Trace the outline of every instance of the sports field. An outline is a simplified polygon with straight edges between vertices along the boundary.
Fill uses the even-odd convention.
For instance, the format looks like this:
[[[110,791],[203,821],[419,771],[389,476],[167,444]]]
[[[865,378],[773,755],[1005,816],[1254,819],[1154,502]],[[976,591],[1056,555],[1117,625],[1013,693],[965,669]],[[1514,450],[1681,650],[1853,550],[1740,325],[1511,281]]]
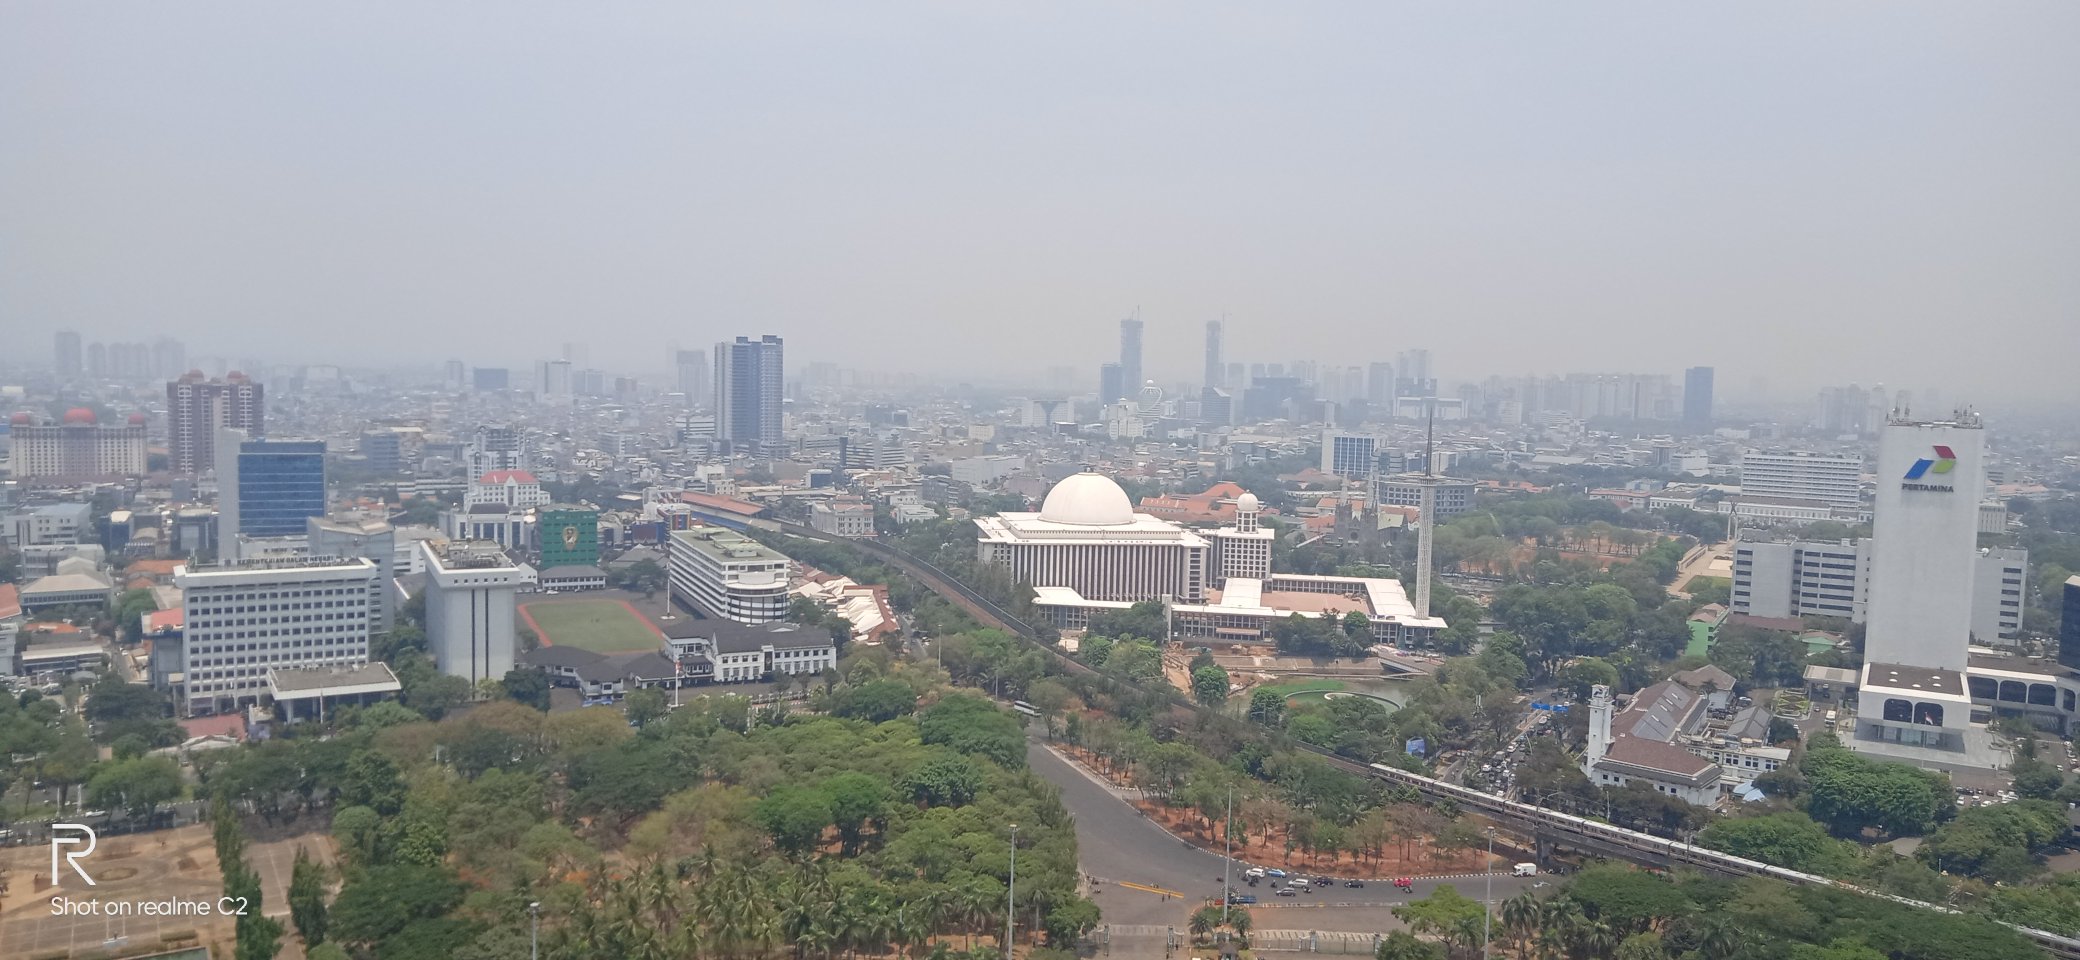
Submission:
[[[520,606],[522,620],[535,630],[547,645],[576,647],[603,653],[614,653],[652,650],[661,646],[661,634],[647,621],[620,600],[544,600]]]

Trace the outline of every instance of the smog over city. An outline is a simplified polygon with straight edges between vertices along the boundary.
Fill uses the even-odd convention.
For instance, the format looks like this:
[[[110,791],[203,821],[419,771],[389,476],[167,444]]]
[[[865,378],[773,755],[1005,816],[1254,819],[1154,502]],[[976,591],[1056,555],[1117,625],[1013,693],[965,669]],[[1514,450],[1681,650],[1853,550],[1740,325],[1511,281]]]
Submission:
[[[1241,960],[1327,953],[1395,960],[2080,960],[2080,270],[2080,7],[2069,3],[1455,4],[59,3],[0,6],[0,960]]]

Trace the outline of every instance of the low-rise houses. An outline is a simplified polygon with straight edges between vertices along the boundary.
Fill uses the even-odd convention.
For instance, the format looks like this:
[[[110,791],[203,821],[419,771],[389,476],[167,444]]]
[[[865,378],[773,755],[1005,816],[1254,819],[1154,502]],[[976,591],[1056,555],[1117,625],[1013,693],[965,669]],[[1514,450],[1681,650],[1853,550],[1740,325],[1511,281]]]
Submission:
[[[780,622],[752,625],[682,618],[670,631],[681,635],[668,638],[660,650],[613,655],[570,647],[545,646],[521,655],[520,663],[543,670],[555,685],[577,688],[586,699],[617,698],[636,688],[655,687],[668,689],[701,685],[760,682],[778,677],[820,673],[837,662],[836,642],[823,628]]]
[[[1770,714],[1765,704],[1731,708],[1733,677],[1710,666],[1687,672],[1639,691],[1619,710],[1608,686],[1592,687],[1588,736],[1582,767],[1584,774],[1597,786],[1622,786],[1639,780],[1657,791],[1700,806],[1710,806],[1789,761],[1790,750],[1768,744]]]

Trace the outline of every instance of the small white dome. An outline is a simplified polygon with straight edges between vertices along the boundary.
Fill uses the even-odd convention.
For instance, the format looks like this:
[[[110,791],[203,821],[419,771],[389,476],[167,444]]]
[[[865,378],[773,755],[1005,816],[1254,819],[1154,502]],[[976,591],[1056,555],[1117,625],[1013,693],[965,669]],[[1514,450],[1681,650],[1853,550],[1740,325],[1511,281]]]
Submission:
[[[1126,493],[1116,482],[1098,473],[1086,471],[1067,477],[1050,490],[1043,502],[1040,514],[1042,520],[1059,523],[1095,526],[1124,525],[1134,522],[1133,506]]]
[[[1241,512],[1254,512],[1260,510],[1260,500],[1252,493],[1244,492],[1236,501],[1237,510]]]

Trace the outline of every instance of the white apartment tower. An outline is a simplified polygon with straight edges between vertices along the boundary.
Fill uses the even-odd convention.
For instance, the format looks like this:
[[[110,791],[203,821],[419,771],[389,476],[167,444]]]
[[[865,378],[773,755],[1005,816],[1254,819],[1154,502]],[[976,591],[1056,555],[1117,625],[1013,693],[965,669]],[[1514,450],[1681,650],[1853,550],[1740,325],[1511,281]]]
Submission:
[[[438,542],[424,539],[418,543],[426,569],[426,643],[440,672],[468,680],[473,685],[482,679],[501,679],[514,667],[516,648],[516,595],[527,574],[495,544],[478,541]]]

